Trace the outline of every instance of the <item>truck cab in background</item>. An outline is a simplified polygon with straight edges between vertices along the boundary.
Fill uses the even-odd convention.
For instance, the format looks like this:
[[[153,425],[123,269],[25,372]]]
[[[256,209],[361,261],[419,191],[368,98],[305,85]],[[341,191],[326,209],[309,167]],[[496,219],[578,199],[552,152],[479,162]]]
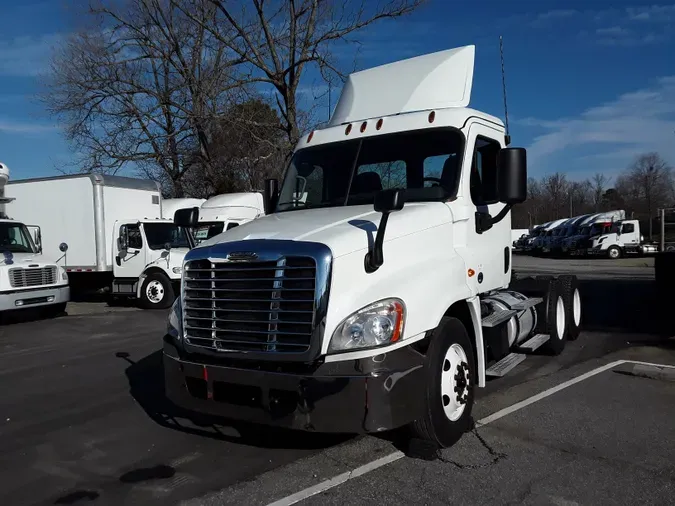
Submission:
[[[640,229],[640,224],[638,220],[623,220],[612,223],[608,231],[592,238],[590,246],[588,250],[588,254],[594,256],[604,256],[614,260],[626,255],[641,255],[645,253],[643,246],[644,237],[642,235]]]
[[[197,245],[207,239],[265,215],[263,195],[259,192],[240,192],[213,196],[199,206],[199,217],[198,222],[193,230],[193,235]]]
[[[416,436],[440,447],[453,445],[470,428],[475,387],[484,387],[488,376],[502,376],[526,358],[527,351],[542,347],[552,354],[561,354],[567,340],[577,338],[582,308],[575,277],[516,279],[512,270],[511,207],[526,200],[526,150],[511,147],[501,119],[468,107],[473,79],[474,45],[392,63],[349,75],[329,124],[300,138],[280,186],[268,180],[265,192],[266,215],[203,241],[185,256],[181,293],[170,311],[163,345],[166,396],[180,408],[245,421],[318,432],[379,432],[408,425]],[[175,223],[193,227],[196,213],[189,209],[176,212]]]
[[[0,162],[0,252],[2,256],[0,263],[0,312],[30,308],[37,308],[51,316],[55,316],[65,311],[70,295],[69,280],[66,272],[55,260],[42,255],[41,234],[39,226],[28,226],[21,222],[10,218],[6,210],[6,205],[13,202],[15,198],[5,197],[4,188],[9,179],[9,168]]]
[[[135,296],[142,307],[147,309],[167,307],[173,302],[180,286],[182,264],[184,257],[194,244],[187,230],[174,224],[172,220],[156,219],[115,221],[113,228],[113,244],[116,249],[113,268],[112,296]]]

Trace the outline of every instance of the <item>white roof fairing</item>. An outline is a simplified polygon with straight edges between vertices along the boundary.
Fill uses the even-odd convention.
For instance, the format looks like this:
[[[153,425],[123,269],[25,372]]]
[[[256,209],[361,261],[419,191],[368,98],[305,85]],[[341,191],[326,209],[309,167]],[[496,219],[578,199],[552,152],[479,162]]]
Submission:
[[[474,70],[475,48],[474,44],[461,47],[428,54],[376,67],[350,74],[344,86],[340,97],[329,123],[329,127],[355,121],[423,110],[468,107],[470,100]]]

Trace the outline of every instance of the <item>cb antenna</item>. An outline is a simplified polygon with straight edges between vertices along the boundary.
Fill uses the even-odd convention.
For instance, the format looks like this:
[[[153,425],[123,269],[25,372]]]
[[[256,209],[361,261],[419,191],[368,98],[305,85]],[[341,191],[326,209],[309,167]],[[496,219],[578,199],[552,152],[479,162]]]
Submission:
[[[505,126],[506,130],[505,141],[506,146],[510,145],[511,139],[509,129],[508,115],[507,102],[506,87],[505,76],[504,57],[503,44],[503,38],[500,34],[499,41],[500,39],[500,51],[501,67],[502,81],[503,95],[505,115]]]

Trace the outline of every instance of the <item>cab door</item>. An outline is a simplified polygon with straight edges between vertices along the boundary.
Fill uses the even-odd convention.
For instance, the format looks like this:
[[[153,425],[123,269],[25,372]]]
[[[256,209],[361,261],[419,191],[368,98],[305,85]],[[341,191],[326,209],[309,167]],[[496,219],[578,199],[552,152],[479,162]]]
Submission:
[[[114,261],[113,265],[114,278],[138,278],[143,271],[146,264],[146,249],[143,243],[143,237],[140,224],[137,222],[116,222],[113,228],[113,242],[115,250],[113,252]]]
[[[474,273],[468,280],[469,286],[476,294],[507,286],[510,280],[511,270],[511,212],[498,223],[489,228],[482,226],[481,216],[486,217],[486,213],[493,218],[504,208],[505,204],[499,202],[497,184],[497,162],[499,151],[503,146],[504,132],[486,124],[475,121],[469,125],[467,135],[467,149],[465,153],[463,175],[464,203],[470,207],[467,246],[471,256],[467,265]]]

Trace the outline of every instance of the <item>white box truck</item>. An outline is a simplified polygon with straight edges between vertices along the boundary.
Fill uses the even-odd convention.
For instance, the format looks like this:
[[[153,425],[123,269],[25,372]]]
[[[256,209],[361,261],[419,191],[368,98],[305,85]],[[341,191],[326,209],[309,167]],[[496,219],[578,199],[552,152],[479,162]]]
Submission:
[[[468,107],[473,77],[474,45],[397,62],[349,75],[329,125],[301,137],[280,185],[268,180],[265,191],[267,215],[207,240],[185,255],[180,294],[170,312],[163,347],[165,383],[168,398],[184,409],[242,420],[318,432],[378,432],[408,425],[419,438],[440,446],[453,445],[470,427],[475,387],[484,387],[489,376],[501,377],[539,347],[554,355],[562,352],[567,340],[578,337],[582,303],[575,276],[512,279],[511,207],[526,200],[526,150],[511,147],[501,119]],[[176,212],[176,223],[188,226],[196,222],[194,211]],[[302,186],[307,198],[294,198]]]
[[[30,308],[39,308],[44,312],[54,316],[64,311],[70,298],[70,292],[68,276],[64,268],[57,265],[52,256],[43,254],[40,242],[41,230],[39,226],[32,225],[29,227],[22,222],[11,218],[21,203],[14,198],[5,195],[5,189],[10,175],[9,168],[0,162],[0,250],[2,257],[0,264],[0,312]],[[7,207],[11,202],[12,211],[8,212]]]
[[[59,258],[59,263],[69,273],[73,290],[109,287],[111,296],[137,298],[143,308],[166,308],[172,304],[180,280],[182,259],[193,243],[184,229],[161,217],[161,193],[157,182],[134,178],[93,174],[80,174],[13,181],[6,186],[7,196],[16,197],[15,214],[24,221],[41,226],[42,232],[42,247],[46,255]]]

